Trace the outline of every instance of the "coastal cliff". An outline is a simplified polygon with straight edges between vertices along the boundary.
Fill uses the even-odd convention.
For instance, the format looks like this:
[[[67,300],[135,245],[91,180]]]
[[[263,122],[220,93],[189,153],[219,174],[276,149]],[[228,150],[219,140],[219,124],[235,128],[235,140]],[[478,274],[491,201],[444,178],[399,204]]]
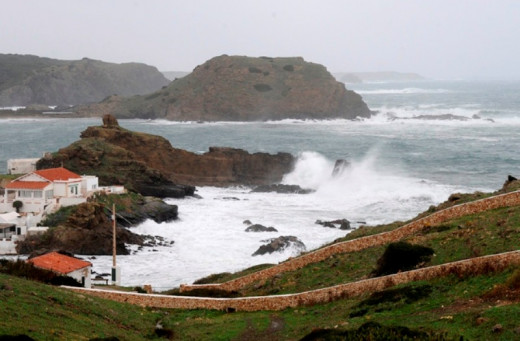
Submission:
[[[211,147],[208,152],[202,155],[172,147],[169,141],[159,136],[130,131],[119,126],[116,119],[111,116],[105,116],[103,126],[89,127],[81,133],[81,139],[62,149],[39,160],[37,164],[38,169],[55,167],[61,165],[80,174],[90,174],[98,176],[101,185],[119,184],[145,195],[151,195],[161,197],[181,197],[194,194],[194,186],[207,185],[215,186],[272,184],[281,181],[283,175],[291,171],[295,160],[292,155],[285,153],[272,154],[262,153],[251,154],[243,150],[219,147]]]
[[[232,56],[223,55],[214,58],[195,68],[189,75],[175,80],[166,87],[147,95],[127,98],[112,96],[100,103],[76,108],[77,113],[82,116],[101,116],[108,113],[120,118],[144,118],[189,121],[243,121],[276,120],[288,118],[303,119],[326,119],[335,118],[354,119],[358,117],[369,117],[371,112],[358,94],[345,88],[344,84],[336,81],[323,65],[307,62],[301,57],[283,58]]]
[[[97,102],[110,95],[116,94],[127,96],[150,93],[170,83],[155,67],[140,63],[132,63],[114,64],[86,58],[72,61],[59,60],[28,55],[0,54],[0,107],[37,105],[51,105],[65,106]]]

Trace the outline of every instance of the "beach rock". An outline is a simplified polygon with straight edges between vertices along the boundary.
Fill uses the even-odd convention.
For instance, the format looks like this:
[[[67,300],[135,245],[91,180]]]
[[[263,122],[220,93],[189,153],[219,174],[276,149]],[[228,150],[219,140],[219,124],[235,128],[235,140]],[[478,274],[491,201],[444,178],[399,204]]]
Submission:
[[[334,228],[338,228],[342,230],[347,230],[351,228],[350,222],[346,219],[337,219],[339,220],[328,221],[324,221],[318,220],[314,223],[321,225],[325,227]]]
[[[345,88],[345,84],[338,82],[327,70],[324,66],[306,61],[300,57],[283,58],[234,56],[222,55],[211,59],[196,68],[189,74],[173,81],[167,86],[150,94],[128,98],[113,96],[99,103],[75,108],[78,115],[89,116],[100,116],[105,113],[112,113],[119,118],[133,118],[164,119],[182,121],[251,121],[278,120],[287,118],[302,119],[325,119],[334,118],[355,119],[359,117],[370,117],[372,113],[358,94]]]
[[[278,232],[278,230],[276,228],[272,227],[267,227],[263,225],[259,224],[254,224],[246,228],[245,232]]]
[[[251,192],[262,193],[267,193],[272,192],[288,194],[309,194],[315,191],[311,189],[304,189],[297,185],[274,184],[270,184],[268,185],[261,185],[254,188]]]
[[[267,240],[263,241],[268,243],[267,244],[260,246],[258,250],[253,253],[252,256],[263,255],[268,253],[270,254],[274,252],[280,252],[284,250],[289,247],[293,247],[303,252],[306,248],[303,242],[294,236],[280,236],[280,237]]]
[[[201,155],[172,147],[168,140],[159,136],[129,131],[117,125],[117,120],[105,115],[103,126],[89,127],[81,133],[81,139],[62,149],[39,160],[37,164],[38,169],[50,168],[63,166],[72,171],[81,174],[98,175],[100,185],[123,185],[129,189],[149,196],[178,198],[193,195],[197,186],[261,185],[280,182],[285,174],[291,171],[296,159],[289,153],[270,154],[266,153],[256,153],[252,154],[240,149],[217,147],[210,147],[208,152]]]

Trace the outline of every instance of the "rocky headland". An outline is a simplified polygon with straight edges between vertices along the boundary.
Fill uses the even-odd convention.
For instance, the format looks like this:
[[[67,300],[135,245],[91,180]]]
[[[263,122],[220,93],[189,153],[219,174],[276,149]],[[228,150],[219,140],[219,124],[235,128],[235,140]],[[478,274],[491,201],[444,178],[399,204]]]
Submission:
[[[139,63],[129,63],[117,64],[84,58],[80,60],[69,61],[46,58],[30,55],[0,54],[0,107],[39,105],[65,106],[57,109],[69,110],[66,106],[97,102],[110,95],[117,94],[123,96],[151,93],[170,83],[155,67]],[[47,108],[42,111],[50,110]],[[31,114],[30,110],[27,114]]]
[[[119,118],[143,118],[188,121],[245,121],[276,120],[288,118],[303,119],[327,119],[336,118],[355,119],[359,117],[369,117],[372,113],[360,96],[354,92],[346,89],[343,83],[338,82],[327,70],[324,66],[306,61],[300,57],[289,58],[253,57],[223,55],[214,58],[195,68],[193,72],[181,78],[176,79],[167,86],[151,94],[126,98],[119,96],[112,96],[97,104],[76,107],[76,112],[81,116],[102,116],[109,113]]]
[[[105,116],[102,126],[89,127],[81,133],[81,139],[62,149],[39,160],[37,164],[38,169],[63,166],[79,174],[89,174],[98,176],[101,185],[124,185],[129,189],[142,194],[160,197],[181,197],[193,194],[197,185],[225,186],[232,185],[260,185],[280,182],[284,174],[292,170],[295,160],[291,154],[285,153],[272,154],[264,153],[251,154],[243,150],[223,147],[210,147],[208,152],[201,155],[172,147],[169,141],[162,137],[128,130],[121,127],[113,116]]]

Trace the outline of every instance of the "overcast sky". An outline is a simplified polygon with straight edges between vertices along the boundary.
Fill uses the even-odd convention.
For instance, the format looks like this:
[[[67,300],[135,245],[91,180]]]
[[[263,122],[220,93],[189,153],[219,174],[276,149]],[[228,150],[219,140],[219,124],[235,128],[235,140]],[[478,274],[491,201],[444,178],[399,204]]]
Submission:
[[[520,79],[520,1],[510,0],[316,0],[203,0],[169,1],[149,0],[0,0],[2,15],[0,22],[0,53],[31,54],[60,59],[80,59],[84,57],[118,63],[135,61],[153,65],[162,71],[190,71],[196,66],[217,55],[278,56],[302,56],[305,60],[325,65],[331,71],[385,71],[416,72],[431,78],[442,79],[473,79],[477,78]]]

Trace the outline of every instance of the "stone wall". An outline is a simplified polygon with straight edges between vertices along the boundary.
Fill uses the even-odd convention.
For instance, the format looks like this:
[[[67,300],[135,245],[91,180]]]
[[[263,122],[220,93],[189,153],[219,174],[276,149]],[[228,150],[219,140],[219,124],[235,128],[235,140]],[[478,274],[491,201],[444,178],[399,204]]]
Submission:
[[[428,226],[433,226],[452,219],[467,215],[481,212],[502,207],[520,205],[520,191],[509,193],[479,200],[451,207],[441,210],[421,219],[417,220],[391,231],[334,244],[286,261],[282,263],[266,269],[223,283],[194,285],[181,285],[180,292],[186,292],[195,289],[215,289],[227,291],[237,291],[244,286],[256,281],[263,281],[276,275],[284,272],[293,271],[309,264],[320,262],[335,254],[353,252],[376,246],[383,245],[400,240],[417,232]]]
[[[318,304],[351,297],[382,290],[389,287],[414,281],[427,280],[454,274],[460,277],[501,271],[512,265],[520,265],[520,251],[514,251],[501,254],[481,257],[414,270],[381,277],[374,278],[295,294],[255,297],[231,298],[215,298],[172,296],[152,294],[143,294],[104,290],[69,287],[65,288],[78,292],[106,299],[149,307],[160,308],[195,309],[208,309],[232,311],[282,310],[288,308]]]

